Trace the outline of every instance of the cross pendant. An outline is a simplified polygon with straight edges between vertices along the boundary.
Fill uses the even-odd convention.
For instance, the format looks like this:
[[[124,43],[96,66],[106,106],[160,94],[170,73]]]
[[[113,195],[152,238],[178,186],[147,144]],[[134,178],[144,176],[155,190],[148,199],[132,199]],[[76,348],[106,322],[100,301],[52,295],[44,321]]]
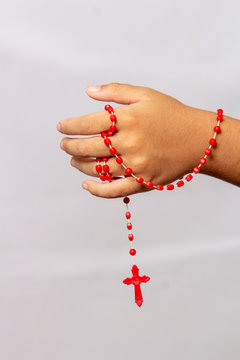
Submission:
[[[143,299],[140,285],[143,281],[145,283],[150,280],[150,277],[146,276],[147,275],[141,276],[139,276],[139,268],[135,265],[133,265],[132,270],[131,269],[133,276],[130,278],[125,278],[127,279],[123,280],[123,283],[128,285],[132,284],[134,285],[135,295],[135,300],[136,304],[140,307],[142,305],[143,301]]]

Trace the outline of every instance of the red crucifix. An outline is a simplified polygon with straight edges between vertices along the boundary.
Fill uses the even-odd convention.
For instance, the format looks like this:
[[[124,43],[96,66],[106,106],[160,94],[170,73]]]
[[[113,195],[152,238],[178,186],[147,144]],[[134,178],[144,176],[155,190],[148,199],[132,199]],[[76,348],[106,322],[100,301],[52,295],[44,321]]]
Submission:
[[[140,307],[142,305],[143,301],[143,299],[141,291],[140,285],[143,281],[145,283],[150,280],[150,277],[146,276],[147,275],[141,276],[139,276],[139,268],[135,265],[133,265],[132,270],[131,269],[133,276],[130,278],[125,278],[127,279],[123,280],[123,283],[128,285],[132,284],[134,285],[135,293],[135,300],[136,304]]]

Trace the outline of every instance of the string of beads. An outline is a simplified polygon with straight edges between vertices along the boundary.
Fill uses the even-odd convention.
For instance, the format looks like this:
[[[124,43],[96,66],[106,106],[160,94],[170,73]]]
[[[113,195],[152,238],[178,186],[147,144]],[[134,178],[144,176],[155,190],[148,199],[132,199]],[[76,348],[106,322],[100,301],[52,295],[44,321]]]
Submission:
[[[126,167],[121,156],[118,155],[116,148],[112,146],[112,143],[109,137],[113,136],[117,130],[116,126],[117,118],[111,105],[106,105],[105,109],[110,115],[110,119],[112,124],[108,130],[101,133],[101,136],[104,140],[105,145],[109,148],[110,155],[115,156],[116,162],[121,165],[124,169],[125,175],[134,177],[137,182],[144,184],[147,188],[159,190],[173,190],[176,186],[180,188],[187,182],[191,181],[195,174],[199,173],[200,169],[206,162],[208,156],[212,153],[212,149],[216,144],[216,137],[221,131],[220,124],[223,120],[223,110],[218,108],[217,112],[217,125],[213,128],[214,132],[213,137],[209,141],[209,146],[206,148],[204,156],[200,159],[198,165],[193,168],[192,172],[186,175],[184,179],[181,179],[174,184],[167,184],[163,186],[162,184],[155,185],[150,181],[146,181],[140,176],[136,176],[133,171],[130,167]],[[107,156],[103,158],[97,158],[96,161],[97,161],[96,170],[99,174],[100,179],[103,181],[107,180],[110,181],[112,177],[111,173],[109,173],[109,167],[106,163],[108,160]],[[104,162],[103,166],[99,165],[102,160]]]

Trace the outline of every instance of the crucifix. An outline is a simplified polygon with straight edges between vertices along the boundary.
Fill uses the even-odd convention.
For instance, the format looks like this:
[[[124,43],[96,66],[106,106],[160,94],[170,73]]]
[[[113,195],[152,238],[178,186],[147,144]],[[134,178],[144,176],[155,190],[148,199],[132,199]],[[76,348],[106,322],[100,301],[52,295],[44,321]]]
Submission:
[[[143,301],[140,284],[143,282],[145,283],[150,280],[150,277],[146,276],[147,275],[141,276],[139,276],[139,268],[134,264],[132,267],[132,271],[131,269],[133,276],[130,278],[125,278],[127,279],[123,280],[123,283],[128,285],[132,284],[134,285],[135,295],[135,300],[136,304],[140,307],[142,305]]]

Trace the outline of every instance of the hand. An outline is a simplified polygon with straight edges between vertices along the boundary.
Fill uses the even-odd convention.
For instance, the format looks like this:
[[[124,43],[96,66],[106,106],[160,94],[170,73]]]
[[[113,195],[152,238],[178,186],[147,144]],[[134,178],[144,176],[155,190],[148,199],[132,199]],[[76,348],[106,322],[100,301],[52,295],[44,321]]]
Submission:
[[[104,105],[109,102],[124,104],[113,109],[117,117],[117,131],[111,139],[112,143],[126,166],[132,168],[134,175],[143,177],[147,181],[151,181],[154,185],[170,183],[187,173],[192,171],[193,167],[197,165],[208,144],[208,140],[211,136],[216,116],[214,112],[212,117],[206,116],[209,112],[189,107],[174,98],[147,87],[115,83],[102,85],[98,91],[91,91],[91,87],[87,88],[87,94],[94,99],[104,101]],[[102,137],[99,135],[87,138],[63,138],[61,142],[61,148],[71,155],[71,165],[88,175],[98,177],[98,173],[95,171],[96,161],[91,157],[109,157],[108,163],[112,177],[124,176],[124,168],[115,161],[115,157],[110,155],[108,147],[104,143]],[[109,128],[111,123],[108,112],[102,111],[60,121],[57,127],[62,133],[70,135],[96,135]],[[97,182],[89,179],[83,182],[83,187],[86,183],[89,191],[94,195],[107,198],[114,198],[151,190],[138,183],[131,175],[109,182]]]

